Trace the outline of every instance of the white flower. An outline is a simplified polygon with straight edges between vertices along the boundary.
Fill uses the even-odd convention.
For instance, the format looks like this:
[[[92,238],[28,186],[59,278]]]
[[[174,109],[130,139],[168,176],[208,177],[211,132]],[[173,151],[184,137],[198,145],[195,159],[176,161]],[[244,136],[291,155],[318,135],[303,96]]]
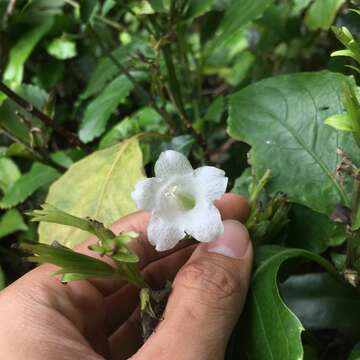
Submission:
[[[187,234],[202,242],[209,242],[214,240],[223,233],[223,226],[219,210],[212,204],[215,200],[220,198],[225,192],[228,180],[223,171],[215,167],[205,166],[194,170],[186,157],[177,151],[168,150],[161,154],[155,165],[155,177],[147,179],[138,183],[132,195],[138,209],[153,211],[148,228],[148,240],[155,246],[157,251],[164,251],[172,248]]]

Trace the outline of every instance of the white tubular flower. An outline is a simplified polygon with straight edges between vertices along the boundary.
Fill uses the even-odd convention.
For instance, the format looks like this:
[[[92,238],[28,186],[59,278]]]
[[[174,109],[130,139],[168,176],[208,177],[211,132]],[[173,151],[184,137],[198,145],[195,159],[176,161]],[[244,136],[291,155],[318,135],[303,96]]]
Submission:
[[[225,172],[215,167],[205,166],[194,170],[186,157],[179,152],[168,150],[161,154],[155,165],[155,177],[147,179],[138,183],[132,195],[138,209],[153,211],[148,228],[148,238],[151,244],[155,245],[157,251],[164,251],[172,248],[188,234],[201,242],[211,242],[224,232],[219,210],[212,204],[215,200],[221,198],[226,190],[228,180],[225,176]]]

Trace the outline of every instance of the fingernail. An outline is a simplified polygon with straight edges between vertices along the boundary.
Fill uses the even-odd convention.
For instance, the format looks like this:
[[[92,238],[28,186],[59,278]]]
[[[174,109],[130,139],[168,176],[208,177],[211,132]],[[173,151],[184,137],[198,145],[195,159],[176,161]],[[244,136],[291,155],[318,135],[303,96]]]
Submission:
[[[234,220],[228,220],[224,222],[224,233],[215,241],[207,244],[207,251],[212,253],[216,253],[225,256],[233,258],[242,258],[246,253],[250,243],[249,235],[247,229],[240,223]]]

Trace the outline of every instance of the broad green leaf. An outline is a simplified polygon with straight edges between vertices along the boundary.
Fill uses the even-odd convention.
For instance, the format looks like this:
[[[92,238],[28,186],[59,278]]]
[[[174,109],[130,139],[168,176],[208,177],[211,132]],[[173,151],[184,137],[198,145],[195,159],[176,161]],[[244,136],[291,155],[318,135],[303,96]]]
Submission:
[[[5,288],[5,275],[0,265],[0,290],[4,288]]]
[[[215,38],[211,46],[211,50],[215,48],[219,45],[222,45],[227,42],[231,40],[232,37],[236,35],[238,31],[248,23],[262,15],[266,8],[272,4],[274,0],[243,0],[241,1],[232,1],[230,5],[225,13],[223,20],[219,27],[218,34]]]
[[[69,170],[56,182],[51,187],[46,202],[64,211],[80,217],[91,217],[107,225],[111,224],[121,217],[136,210],[131,195],[136,183],[143,179],[142,154],[137,139],[133,138],[124,142],[94,153],[71,166]],[[72,247],[88,238],[88,234],[80,230],[60,225],[47,223],[41,223],[39,227],[40,242],[51,243],[55,240],[64,245]]]
[[[281,265],[288,260],[292,259],[301,258],[317,262],[327,270],[335,274],[337,273],[328,262],[322,258],[310,252],[297,249],[289,249],[281,252],[271,257],[260,265],[254,274],[245,309],[240,325],[233,334],[233,338],[228,351],[229,359],[236,358],[242,358],[250,360],[278,359],[285,360],[303,359],[303,351],[301,339],[301,334],[304,328],[300,321],[295,315],[285,304],[281,298],[277,283],[278,273]]]
[[[47,50],[49,54],[56,58],[60,60],[64,60],[72,58],[76,56],[77,55],[76,44],[73,40],[68,39],[65,37],[60,37],[51,41],[47,47]]]
[[[346,0],[315,0],[307,11],[305,17],[305,23],[310,30],[328,30],[333,23],[337,13],[340,7],[344,4]]]
[[[231,136],[252,146],[250,160],[256,177],[260,178],[267,169],[271,169],[271,179],[268,186],[270,192],[282,191],[286,193],[290,201],[307,206],[321,213],[330,214],[338,202],[349,204],[349,196],[335,175],[339,159],[336,150],[341,147],[357,164],[359,157],[355,141],[348,133],[337,131],[324,124],[324,120],[334,114],[343,112],[341,97],[344,83],[349,79],[343,75],[327,72],[317,73],[303,73],[273,77],[251,85],[230,97],[230,113],[228,130]]]
[[[114,62],[110,58],[109,56],[104,56],[99,60],[92,73],[88,83],[84,92],[80,95],[80,99],[84,100],[96,94],[101,91],[110,80],[112,80],[120,74],[120,71]],[[114,50],[111,54],[115,59],[125,67],[129,69],[132,59],[132,55],[134,56],[137,51],[141,51],[141,52],[145,49],[146,45],[139,41],[135,41],[127,45],[120,47]]]
[[[38,163],[34,163],[34,164],[29,172],[21,176],[13,185],[4,195],[0,202],[0,208],[6,209],[17,205],[25,200],[37,190],[43,186],[48,185],[54,181],[59,175],[58,171],[48,166]]]
[[[0,106],[0,129],[3,128],[17,139],[29,145],[32,142],[30,134],[29,127],[34,126],[41,129],[43,137],[46,139],[50,130],[49,128],[44,126],[40,121],[18,106],[11,99],[6,99]],[[48,94],[43,90],[36,86],[23,84],[15,88],[16,93],[23,97],[33,105],[42,110],[45,107],[49,100]],[[25,119],[27,124],[24,123],[23,119]]]
[[[351,353],[348,359],[346,360],[360,360],[360,343],[358,343],[354,348]]]
[[[327,216],[300,205],[293,204],[290,218],[291,218],[290,224],[288,230],[288,238],[286,241],[286,246],[300,248],[317,253],[322,253],[329,247],[342,245],[346,238],[346,231],[345,226],[334,222]]]
[[[18,167],[15,162],[14,163],[11,159],[5,158],[0,158],[0,190],[4,193],[6,193],[20,177],[21,173]]]
[[[14,87],[21,84],[23,78],[24,66],[25,63],[28,58],[39,41],[44,37],[47,32],[51,29],[53,22],[52,18],[48,18],[48,19],[30,31],[25,34],[16,44],[11,50],[9,60],[4,72],[3,79],[6,82],[12,87]],[[1,104],[1,97],[0,102]]]
[[[351,119],[348,114],[335,114],[337,115],[333,115],[326,119],[324,123],[336,129],[344,131],[348,131],[352,132],[354,130],[352,126],[352,122]]]
[[[337,329],[354,336],[358,336],[360,329],[360,324],[358,320],[360,317],[360,300],[359,293],[351,286],[337,280],[325,273],[311,273],[309,274],[290,276],[281,286],[281,293],[285,302],[289,307],[297,316],[307,330],[314,330]]]
[[[91,141],[95,138],[99,136],[105,131],[106,125],[112,113],[114,112],[121,102],[123,102],[130,93],[133,88],[133,83],[124,75],[120,75],[107,86],[100,95],[93,100],[87,107],[80,127],[79,136],[82,141],[86,143]]]
[[[0,218],[0,239],[15,232],[20,231],[24,231],[28,230],[28,228],[24,222],[24,221],[21,215],[17,209],[11,209],[6,212]]]

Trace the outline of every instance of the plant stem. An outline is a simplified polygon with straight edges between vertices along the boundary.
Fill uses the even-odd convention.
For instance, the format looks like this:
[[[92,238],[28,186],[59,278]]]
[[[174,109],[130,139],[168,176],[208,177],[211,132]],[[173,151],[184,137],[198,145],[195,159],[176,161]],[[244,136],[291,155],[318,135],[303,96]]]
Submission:
[[[91,149],[80,140],[76,135],[69,131],[65,128],[55,123],[51,118],[36,107],[20,96],[14,92],[6,85],[2,82],[0,82],[0,92],[2,92],[10,98],[14,102],[23,109],[30,114],[38,118],[41,122],[50,127],[65,139],[72,145],[77,146],[87,153],[91,152]]]
[[[144,98],[151,103],[152,106],[159,114],[163,118],[165,122],[168,126],[171,133],[174,134],[175,130],[173,127],[172,121],[170,117],[166,111],[157,105],[156,101],[150,93],[141,85],[139,83],[123,65],[116,59],[111,52],[107,49],[102,40],[95,30],[92,25],[88,24],[89,28],[97,42],[103,51],[120,71],[120,72],[126,76],[129,81],[133,84],[139,98]]]
[[[0,126],[0,132],[2,131],[7,137],[15,142],[20,144],[24,146],[27,149],[34,159],[34,160],[54,168],[62,173],[67,170],[66,168],[56,163],[50,158],[46,156],[46,154],[38,152],[30,146],[24,142],[7,131],[7,130]]]
[[[357,232],[352,231],[347,239],[346,258],[346,269],[355,269],[355,262],[356,258],[355,253],[356,249],[355,246],[355,242],[357,238]],[[354,195],[351,208],[351,224],[354,225],[356,220],[359,209],[360,203],[360,180],[354,180]]]

